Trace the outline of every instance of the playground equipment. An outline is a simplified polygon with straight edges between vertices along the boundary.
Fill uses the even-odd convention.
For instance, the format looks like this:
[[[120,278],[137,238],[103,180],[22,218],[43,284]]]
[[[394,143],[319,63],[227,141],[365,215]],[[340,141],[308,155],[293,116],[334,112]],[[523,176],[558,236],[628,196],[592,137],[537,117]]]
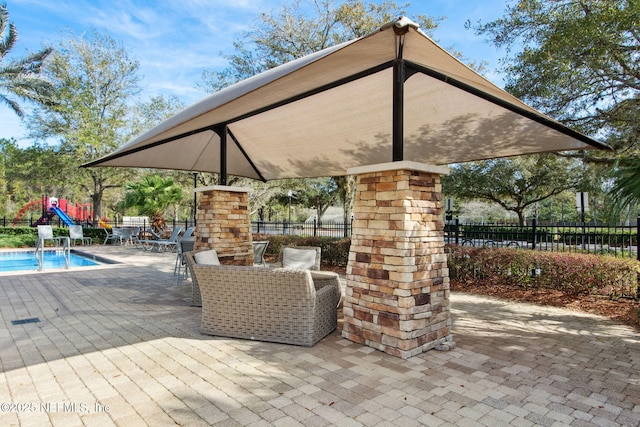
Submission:
[[[92,221],[93,216],[91,204],[82,204],[72,203],[65,199],[59,199],[55,197],[49,197],[43,196],[40,201],[36,200],[27,203],[19,210],[14,220],[14,224],[28,213],[33,212],[39,203],[41,206],[41,217],[31,226],[50,224],[53,217],[57,216],[66,226],[73,225],[78,222]]]

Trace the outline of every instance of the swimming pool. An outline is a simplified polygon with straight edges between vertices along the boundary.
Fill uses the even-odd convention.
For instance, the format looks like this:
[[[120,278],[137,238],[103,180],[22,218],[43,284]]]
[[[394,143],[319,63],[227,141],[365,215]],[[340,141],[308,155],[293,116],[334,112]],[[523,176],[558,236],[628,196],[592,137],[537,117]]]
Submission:
[[[19,271],[38,271],[38,261],[33,250],[30,251],[0,251],[0,273],[4,272]],[[43,272],[50,269],[65,269],[65,259],[63,251],[59,250],[44,250]],[[69,268],[76,267],[81,267],[94,266],[103,264],[97,260],[90,259],[71,251]]]

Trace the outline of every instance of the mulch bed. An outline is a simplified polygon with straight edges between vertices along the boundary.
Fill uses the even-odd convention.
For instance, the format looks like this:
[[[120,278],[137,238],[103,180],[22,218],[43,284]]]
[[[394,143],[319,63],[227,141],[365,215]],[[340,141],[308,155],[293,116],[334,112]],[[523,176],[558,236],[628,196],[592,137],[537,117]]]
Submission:
[[[464,284],[451,281],[451,291],[464,292],[474,294],[490,296],[502,299],[564,308],[607,317],[618,322],[631,326],[640,332],[640,300],[625,298],[614,300],[607,297],[594,295],[575,295],[556,290],[542,289],[526,289],[505,285],[494,285]]]
[[[607,297],[592,295],[575,295],[556,290],[525,289],[506,285],[472,285],[459,283],[451,281],[451,291],[462,292],[480,295],[484,295],[502,299],[558,307],[602,316],[633,327],[640,332],[640,299],[621,298],[614,300]],[[335,267],[323,266],[322,269],[332,271],[342,275],[346,273],[346,267]]]

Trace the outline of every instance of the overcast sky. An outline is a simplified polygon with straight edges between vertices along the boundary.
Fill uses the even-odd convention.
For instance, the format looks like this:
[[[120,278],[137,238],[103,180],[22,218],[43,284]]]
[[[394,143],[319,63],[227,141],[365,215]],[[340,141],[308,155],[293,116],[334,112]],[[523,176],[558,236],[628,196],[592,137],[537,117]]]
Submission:
[[[44,44],[57,44],[69,30],[78,34],[91,29],[106,32],[117,41],[122,43],[129,55],[140,62],[140,73],[143,77],[144,99],[156,95],[175,96],[188,105],[207,95],[196,88],[203,69],[223,69],[227,64],[220,55],[233,53],[232,42],[252,26],[256,17],[260,12],[277,12],[284,2],[271,0],[170,0],[162,1],[140,0],[0,0],[6,2],[10,21],[16,25],[19,35],[18,43],[11,52],[13,56],[23,56],[28,52],[36,51]],[[409,18],[419,14],[446,18],[434,35],[441,46],[458,50],[470,60],[487,62],[489,66],[485,77],[502,87],[502,78],[495,71],[502,53],[498,52],[482,38],[463,28],[465,21],[489,21],[501,16],[509,0],[413,0],[407,14]],[[0,104],[0,138],[16,138],[22,146],[30,144],[24,137],[24,128],[14,112]],[[395,4],[405,4],[403,0],[398,0]]]

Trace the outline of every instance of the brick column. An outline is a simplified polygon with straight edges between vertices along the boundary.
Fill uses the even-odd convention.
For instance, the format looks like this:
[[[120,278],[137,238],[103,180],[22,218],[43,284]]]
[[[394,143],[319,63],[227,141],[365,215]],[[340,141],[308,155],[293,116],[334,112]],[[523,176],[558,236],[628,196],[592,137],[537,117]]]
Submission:
[[[194,249],[212,248],[216,250],[221,263],[226,264],[253,266],[253,254],[249,199],[249,193],[252,189],[223,186],[212,186],[195,189],[199,194],[196,218],[197,224],[195,232],[195,242]]]
[[[354,207],[354,219],[348,267],[344,313],[343,337],[404,359],[436,347],[443,349],[454,346],[450,332],[451,322],[449,307],[449,281],[446,255],[444,251],[444,223],[442,215],[440,175],[448,173],[448,168],[409,162],[396,162],[387,164],[355,168],[347,172],[358,176],[357,191]]]

